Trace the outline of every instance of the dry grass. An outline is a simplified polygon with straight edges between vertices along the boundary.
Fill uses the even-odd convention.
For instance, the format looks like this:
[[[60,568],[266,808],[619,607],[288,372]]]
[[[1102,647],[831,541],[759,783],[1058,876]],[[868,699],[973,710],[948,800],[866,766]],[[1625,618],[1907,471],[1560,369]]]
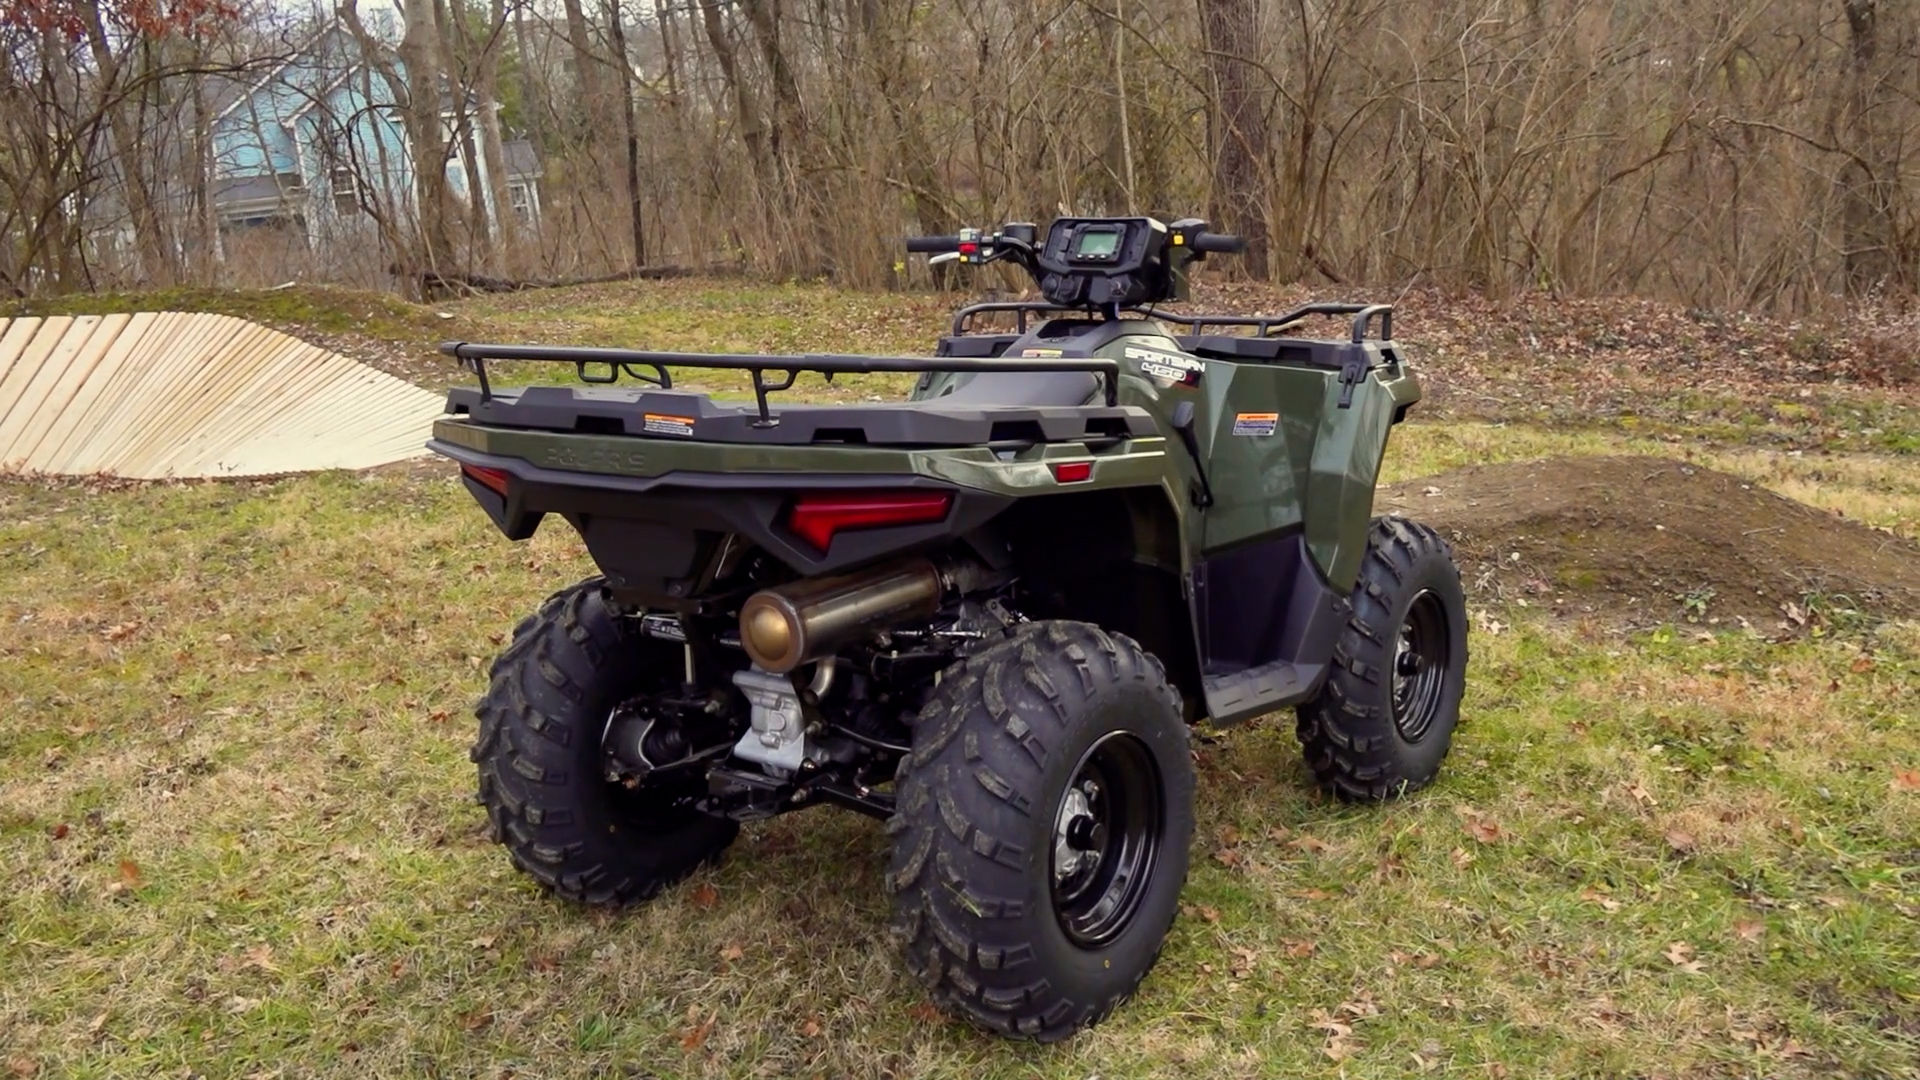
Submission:
[[[1598,624],[1519,624],[1477,637],[1466,725],[1443,783],[1402,805],[1354,810],[1316,797],[1282,718],[1219,734],[1202,746],[1202,842],[1173,939],[1142,995],[1104,1027],[1053,1051],[1003,1044],[931,1016],[884,944],[883,833],[861,818],[814,812],[750,829],[729,861],[646,908],[618,915],[575,910],[538,897],[484,838],[464,756],[483,659],[544,592],[589,571],[581,548],[558,528],[519,548],[498,540],[449,479],[416,473],[126,490],[0,485],[0,702],[0,973],[0,1043],[15,1074],[706,1076],[1466,1075],[1912,1076],[1920,1053],[1919,778],[1920,631],[1909,625],[1790,643],[1672,629],[1627,639]],[[1402,470],[1488,453],[1580,449],[1538,432],[1416,427],[1395,448]],[[1829,464],[1831,498],[1881,498],[1882,463]]]
[[[1314,795],[1284,717],[1213,735],[1201,744],[1201,837],[1181,919],[1142,995],[1103,1027],[1050,1051],[995,1041],[932,1015],[884,943],[883,832],[853,816],[817,811],[749,828],[726,863],[630,913],[587,912],[542,899],[486,839],[465,756],[485,660],[544,594],[591,571],[582,548],[559,526],[518,547],[500,540],[444,471],[409,468],[243,485],[85,487],[0,482],[0,1065],[16,1076],[954,1077],[1103,1076],[1920,1076],[1920,625],[1855,623],[1792,642],[1673,626],[1642,634],[1480,606],[1466,717],[1450,769],[1433,790],[1384,809],[1339,807]],[[392,313],[394,363],[420,369],[422,331],[690,348],[889,351],[926,345],[942,300],[677,282],[531,294]],[[1396,433],[1388,478],[1550,454],[1661,453],[1686,456],[1911,537],[1920,536],[1920,486],[1907,457],[1756,450],[1737,424],[1694,430],[1540,429],[1442,417]],[[1896,409],[1867,418],[1894,433],[1920,431],[1920,412]],[[894,384],[854,382],[835,394],[893,393]]]

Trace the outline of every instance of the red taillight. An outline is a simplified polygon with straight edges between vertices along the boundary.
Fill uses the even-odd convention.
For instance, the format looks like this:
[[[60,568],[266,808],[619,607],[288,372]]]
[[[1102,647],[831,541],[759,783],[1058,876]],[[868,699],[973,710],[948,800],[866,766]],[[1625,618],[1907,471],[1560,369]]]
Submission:
[[[510,474],[502,470],[472,465],[462,465],[461,469],[463,474],[505,498],[507,496]]]
[[[1090,479],[1093,463],[1086,461],[1053,464],[1051,470],[1055,480],[1060,483],[1073,483],[1082,482]]]
[[[951,493],[892,492],[888,493],[826,493],[802,496],[795,502],[788,516],[788,528],[821,552],[828,550],[835,535],[840,531],[935,522],[944,519],[951,503]]]

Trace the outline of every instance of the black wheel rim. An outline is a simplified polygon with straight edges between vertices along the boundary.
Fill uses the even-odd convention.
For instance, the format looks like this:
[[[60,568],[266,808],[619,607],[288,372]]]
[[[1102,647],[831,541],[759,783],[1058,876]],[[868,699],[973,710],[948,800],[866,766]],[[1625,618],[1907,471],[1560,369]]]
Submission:
[[[1392,677],[1392,708],[1395,725],[1402,738],[1410,743],[1420,742],[1430,731],[1441,710],[1450,665],[1451,633],[1444,605],[1435,593],[1424,590],[1415,596],[1397,636]]]
[[[1086,949],[1098,948],[1122,934],[1139,909],[1155,864],[1165,821],[1164,799],[1159,771],[1147,746],[1133,734],[1117,732],[1104,736],[1083,754],[1057,806],[1050,862],[1051,899],[1058,920],[1071,943]]]

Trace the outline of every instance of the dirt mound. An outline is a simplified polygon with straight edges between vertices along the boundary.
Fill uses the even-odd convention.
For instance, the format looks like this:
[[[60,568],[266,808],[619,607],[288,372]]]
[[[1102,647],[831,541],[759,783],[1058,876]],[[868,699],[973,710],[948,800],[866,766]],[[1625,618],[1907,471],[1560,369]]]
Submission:
[[[1401,513],[1433,524],[1454,543],[1472,596],[1550,604],[1573,613],[1593,613],[1634,622],[1690,617],[1705,621],[1750,620],[1755,627],[1805,623],[1808,608],[1865,611],[1884,618],[1920,615],[1920,546],[1778,495],[1738,477],[1671,460],[1647,457],[1581,457],[1473,467],[1382,488],[1375,511]]]

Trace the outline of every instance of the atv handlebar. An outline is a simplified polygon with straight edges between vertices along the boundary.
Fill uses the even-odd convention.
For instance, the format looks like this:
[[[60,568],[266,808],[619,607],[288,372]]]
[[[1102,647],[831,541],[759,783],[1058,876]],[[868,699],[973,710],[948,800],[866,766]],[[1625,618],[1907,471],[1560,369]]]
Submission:
[[[906,250],[910,253],[942,253],[958,251],[962,239],[957,236],[919,236],[906,238]]]
[[[1191,245],[1195,250],[1205,253],[1232,254],[1243,254],[1247,248],[1247,242],[1244,237],[1232,234],[1201,232],[1192,237]]]

